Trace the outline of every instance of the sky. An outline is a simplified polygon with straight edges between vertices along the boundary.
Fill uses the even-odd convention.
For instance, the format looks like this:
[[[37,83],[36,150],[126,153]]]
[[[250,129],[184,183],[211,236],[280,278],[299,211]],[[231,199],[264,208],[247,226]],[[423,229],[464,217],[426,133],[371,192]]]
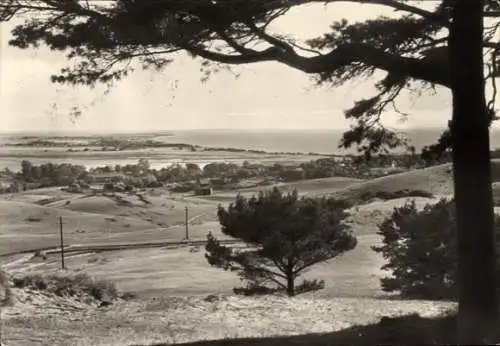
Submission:
[[[239,78],[229,72],[221,72],[211,77],[208,82],[201,83],[200,62],[182,55],[162,72],[137,71],[113,88],[109,94],[105,95],[102,87],[92,89],[82,86],[74,88],[51,83],[49,76],[67,65],[64,55],[43,48],[36,50],[21,50],[7,45],[13,23],[2,23],[0,32],[0,131],[142,132],[164,130],[195,129],[348,129],[349,121],[344,118],[343,111],[352,106],[356,100],[373,95],[373,80],[357,81],[341,88],[316,87],[310,76],[277,63],[262,63],[236,67]],[[292,11],[275,24],[274,30],[284,33],[293,33],[297,38],[305,39],[318,36],[325,32],[333,21],[343,18],[350,20],[361,20],[391,13],[379,6],[340,3],[327,6],[321,5],[303,6]],[[448,90],[440,89],[436,95],[423,96],[416,99],[406,96],[401,99],[400,109],[411,115],[404,123],[397,114],[389,113],[384,116],[386,125],[400,128],[438,127],[443,128],[451,115],[451,96]],[[83,114],[77,119],[72,119],[69,114],[73,105],[82,108]]]

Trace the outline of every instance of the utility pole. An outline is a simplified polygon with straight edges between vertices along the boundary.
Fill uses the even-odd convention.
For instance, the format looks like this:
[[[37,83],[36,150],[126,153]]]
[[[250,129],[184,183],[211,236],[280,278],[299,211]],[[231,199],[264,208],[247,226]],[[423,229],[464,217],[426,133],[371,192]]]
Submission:
[[[4,345],[2,343],[3,334],[2,336],[2,322],[3,324],[2,317],[2,307],[0,303],[0,346]]]
[[[2,297],[0,297],[0,346],[4,345],[2,343],[3,334],[2,336],[2,323],[3,325],[2,316],[2,311],[3,307],[2,305],[4,298],[2,293]],[[7,288],[1,288],[4,289],[6,291]],[[1,292],[4,293],[5,293],[6,296],[6,292]]]
[[[189,236],[188,215],[188,206],[186,206],[185,209],[185,239],[188,240],[189,240]]]
[[[63,230],[63,219],[61,215],[59,219],[60,229],[60,237],[61,255],[61,269],[65,269],[64,253],[64,249]]]

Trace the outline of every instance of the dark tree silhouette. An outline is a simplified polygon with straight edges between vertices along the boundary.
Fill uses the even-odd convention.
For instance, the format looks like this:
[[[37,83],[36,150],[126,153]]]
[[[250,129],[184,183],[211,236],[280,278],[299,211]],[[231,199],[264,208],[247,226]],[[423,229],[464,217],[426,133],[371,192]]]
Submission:
[[[490,158],[489,121],[486,107],[483,68],[483,1],[462,1],[454,1],[449,41],[450,78],[453,97],[453,115],[451,125],[452,158],[454,167],[454,187],[457,216],[459,287],[459,328],[462,342],[466,344],[476,344],[481,341],[490,344],[498,326],[498,301],[496,271],[496,249],[494,235],[494,221]]]
[[[289,296],[295,295],[298,288],[301,292],[308,285],[308,281],[300,288],[295,286],[295,280],[309,268],[318,263],[324,262],[354,248],[357,243],[348,226],[342,222],[348,214],[343,210],[348,206],[345,202],[324,198],[299,198],[296,190],[289,194],[283,194],[277,187],[248,199],[239,195],[233,203],[226,209],[220,205],[218,209],[218,217],[224,234],[240,240],[251,247],[240,249],[222,246],[212,234],[208,235],[207,251],[206,258],[211,265],[228,270],[237,271],[241,278],[249,284],[249,289],[259,289],[272,282],[279,289],[284,289]]]
[[[394,208],[392,214],[379,224],[378,234],[382,236],[382,245],[371,246],[373,250],[383,255],[387,261],[381,269],[390,271],[390,275],[381,279],[383,291],[398,293],[402,298],[441,300],[458,300],[459,291],[458,282],[458,271],[456,219],[457,214],[454,202],[443,198],[437,203],[426,204],[422,209],[418,208],[414,200],[407,201],[403,206]],[[500,215],[495,215],[495,235],[500,235]],[[496,246],[497,250],[500,245],[497,238]]]
[[[378,69],[387,73],[377,84],[376,96],[356,102],[344,115],[353,121],[353,127],[345,132],[341,146],[355,145],[368,156],[379,151],[405,144],[404,136],[383,127],[380,121],[385,108],[395,106],[395,101],[403,90],[420,91],[440,86],[452,89],[454,111],[450,135],[438,149],[452,148],[458,217],[460,276],[460,315],[464,325],[466,320],[475,325],[466,339],[475,338],[484,331],[483,322],[489,320],[488,325],[496,323],[497,298],[489,280],[494,276],[495,253],[492,244],[493,226],[488,145],[488,125],[494,117],[494,100],[485,105],[484,91],[483,54],[487,57],[484,64],[492,81],[498,75],[496,54],[500,45],[497,38],[500,10],[499,0],[451,0],[412,2],[404,0],[346,0],[355,3],[383,6],[403,13],[399,18],[381,17],[359,23],[349,23],[344,20],[332,24],[331,31],[316,39],[309,41],[306,47],[288,35],[277,35],[270,30],[268,25],[294,8],[315,3],[336,4],[335,0],[113,0],[107,2],[36,0],[0,0],[2,19],[17,18],[23,21],[13,31],[12,45],[24,49],[44,43],[54,50],[65,51],[74,64],[52,77],[53,82],[75,84],[111,83],[127,76],[132,68],[130,61],[134,60],[144,67],[160,70],[168,65],[180,50],[203,60],[202,65],[208,75],[216,64],[233,65],[274,61],[315,76],[318,82],[338,85],[355,78],[373,76]],[[483,29],[483,19],[489,20]]]

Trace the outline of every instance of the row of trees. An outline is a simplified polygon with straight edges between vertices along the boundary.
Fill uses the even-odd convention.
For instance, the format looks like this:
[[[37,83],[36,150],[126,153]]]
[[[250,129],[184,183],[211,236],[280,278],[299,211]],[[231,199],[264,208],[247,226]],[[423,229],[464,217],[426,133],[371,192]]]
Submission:
[[[378,176],[382,173],[371,172],[372,168],[389,167],[394,163],[399,167],[405,169],[428,166],[417,156],[399,156],[376,156],[369,163],[361,159],[346,158],[342,159],[334,158],[323,158],[295,165],[285,165],[277,163],[272,165],[259,164],[246,161],[241,164],[222,162],[214,162],[207,164],[201,168],[198,164],[188,163],[184,165],[175,164],[159,169],[151,169],[148,160],[140,159],[137,165],[128,164],[123,166],[119,165],[95,168],[90,173],[119,173],[130,176],[139,177],[145,174],[153,174],[160,183],[192,181],[198,178],[226,179],[233,183],[246,179],[260,177],[271,177],[286,181],[292,181],[332,177],[336,176],[362,178]]]
[[[33,165],[29,160],[23,160],[21,163],[21,171],[14,176],[23,183],[35,183],[35,187],[38,183],[40,187],[59,186],[63,186],[72,184],[78,180],[89,182],[91,181],[91,177],[85,166],[64,163],[62,164],[46,163],[38,165]]]
[[[28,160],[21,161],[21,172],[12,175],[19,181],[35,187],[63,186],[72,184],[78,181],[82,181],[88,184],[93,182],[96,176],[116,174],[115,180],[138,188],[158,186],[165,183],[194,181],[198,178],[210,178],[216,182],[220,180],[220,187],[246,179],[259,177],[264,178],[273,178],[284,181],[294,181],[308,179],[324,178],[338,176],[360,178],[370,176],[370,169],[379,165],[384,166],[388,165],[389,159],[376,157],[373,162],[366,162],[348,159],[340,160],[332,158],[320,159],[293,166],[278,164],[268,165],[246,162],[240,165],[234,163],[216,162],[210,163],[201,168],[198,164],[188,163],[184,165],[175,164],[159,169],[152,169],[150,163],[147,159],[139,159],[137,164],[105,166],[87,169],[82,165],[77,165],[66,163],[61,164],[47,163],[35,165]],[[377,176],[381,173],[375,173],[371,176]]]

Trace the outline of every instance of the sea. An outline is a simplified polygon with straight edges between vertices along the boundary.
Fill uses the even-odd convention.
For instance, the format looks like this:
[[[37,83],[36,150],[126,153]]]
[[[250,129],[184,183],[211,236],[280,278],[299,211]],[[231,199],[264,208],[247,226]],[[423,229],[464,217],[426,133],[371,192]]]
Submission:
[[[261,150],[269,152],[314,153],[343,155],[347,153],[355,153],[354,149],[343,150],[337,147],[344,131],[332,129],[306,130],[212,130],[201,130],[180,130],[143,133],[99,134],[59,132],[45,133],[16,133],[0,134],[0,143],[10,142],[15,137],[29,136],[41,138],[59,136],[75,137],[92,135],[97,137],[110,135],[124,137],[137,137],[169,143],[182,143],[207,147]],[[417,129],[401,130],[407,137],[412,145],[419,151],[425,146],[435,143],[443,129]],[[500,148],[500,129],[491,130],[491,149]]]
[[[312,130],[198,130],[172,131],[165,135],[156,133],[151,135],[152,139],[172,143],[183,143],[208,147],[216,147],[261,150],[269,152],[280,152],[334,154],[343,155],[356,152],[355,148],[347,149],[341,149],[338,145],[342,138],[343,130],[328,129]],[[436,142],[443,130],[435,128],[431,129],[412,129],[399,131],[409,139],[411,144],[419,151],[425,146],[430,145]],[[491,149],[500,148],[500,129],[491,130]]]

